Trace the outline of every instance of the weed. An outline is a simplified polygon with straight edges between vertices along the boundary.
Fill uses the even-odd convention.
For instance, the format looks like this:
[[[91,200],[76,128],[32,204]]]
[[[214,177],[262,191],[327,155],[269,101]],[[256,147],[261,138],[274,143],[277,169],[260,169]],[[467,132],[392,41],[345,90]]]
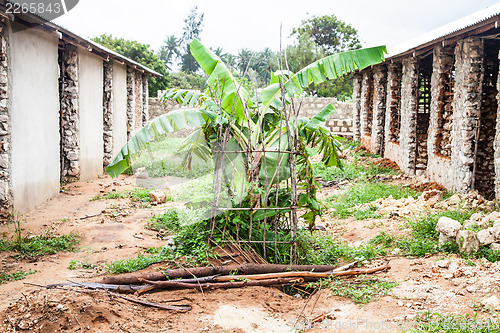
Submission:
[[[57,237],[48,234],[38,235],[32,237],[22,238],[22,243],[20,244],[15,240],[0,240],[0,251],[13,251],[18,252],[18,255],[22,257],[33,257],[48,254],[54,254],[61,251],[75,251],[79,242],[77,234],[64,235]]]
[[[107,199],[117,199],[128,198],[136,202],[150,202],[150,198],[149,194],[150,190],[141,188],[136,188],[130,191],[115,191],[109,192],[102,196],[98,194],[90,199],[90,201],[93,201]],[[173,197],[169,197],[167,201],[173,201]]]
[[[155,216],[151,217],[148,223],[147,227],[150,229],[166,230],[173,231],[179,230],[180,226],[179,218],[178,213],[176,209],[168,209],[165,213]]]
[[[36,273],[36,271],[31,270],[27,272],[21,271],[13,273],[0,273],[0,284],[2,284],[6,283],[10,281],[15,281],[22,280],[28,275]]]
[[[68,269],[73,270],[77,269],[78,268],[89,269],[93,269],[97,266],[96,265],[87,261],[83,262],[78,260],[71,260],[69,265]]]
[[[331,196],[326,199],[326,205],[333,209],[332,217],[346,218],[352,216],[355,212],[354,207],[358,205],[372,202],[380,198],[386,198],[391,196],[395,199],[405,198],[411,196],[418,196],[418,193],[414,190],[402,187],[398,185],[392,185],[380,183],[360,183],[354,185],[344,193],[335,196]],[[372,207],[369,212],[359,213],[359,217],[362,217],[364,213],[367,217],[375,213]]]
[[[336,277],[322,280],[319,283],[324,286],[328,286],[331,290],[333,295],[352,299],[354,303],[359,303],[364,304],[377,299],[381,296],[385,296],[389,294],[393,288],[397,286],[399,283],[375,278],[369,278],[366,276],[360,276],[355,279],[344,279]]]
[[[376,219],[381,217],[381,215],[377,213],[378,209],[375,205],[370,205],[369,207],[365,209],[357,210],[354,214],[355,219],[358,220],[372,219]]]
[[[400,323],[401,327],[413,327],[409,330],[403,330],[403,332],[438,332],[469,333],[476,332],[481,333],[499,332],[500,327],[498,319],[481,319],[477,317],[477,314],[473,316],[466,315],[446,314],[433,313],[428,311],[422,316],[416,318],[414,323]]]

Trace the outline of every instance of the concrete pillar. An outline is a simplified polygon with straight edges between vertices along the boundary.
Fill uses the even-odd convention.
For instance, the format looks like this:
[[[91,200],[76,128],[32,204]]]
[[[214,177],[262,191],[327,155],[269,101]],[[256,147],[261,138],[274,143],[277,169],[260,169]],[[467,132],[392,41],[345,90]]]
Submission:
[[[374,68],[373,73],[373,107],[372,130],[371,134],[372,140],[372,152],[382,156],[384,152],[384,137],[385,123],[386,101],[387,94],[386,90],[387,86],[387,69],[385,65],[379,65]]]
[[[113,61],[104,61],[103,64],[103,132],[104,152],[103,167],[105,167],[112,161],[113,141]]]
[[[353,137],[354,141],[360,140],[361,136],[361,96],[362,74],[356,72],[353,77],[353,133]]]
[[[400,148],[399,155],[401,164],[400,167],[402,171],[410,175],[415,175],[416,141],[416,129],[418,98],[418,62],[417,58],[412,57],[403,59],[401,103],[401,118],[400,141]]]
[[[478,120],[479,111],[481,107],[481,102],[483,50],[481,39],[478,37],[470,37],[463,40],[458,41],[455,51],[455,83],[454,87],[455,95],[453,105],[452,151],[451,156],[454,179],[452,189],[459,192],[466,192],[470,190],[472,185],[475,145],[475,138],[477,134]]]
[[[77,47],[69,44],[65,44],[59,54],[60,82],[61,138],[61,178],[69,176],[79,178],[80,176],[80,142],[79,138],[80,122],[80,95],[79,72],[79,55]]]

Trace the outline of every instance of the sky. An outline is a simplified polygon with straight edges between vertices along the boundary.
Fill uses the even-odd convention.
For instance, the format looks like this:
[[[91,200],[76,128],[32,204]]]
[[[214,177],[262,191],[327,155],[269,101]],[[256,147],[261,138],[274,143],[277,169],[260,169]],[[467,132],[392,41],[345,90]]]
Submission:
[[[119,0],[81,0],[74,9],[53,22],[83,37],[91,38],[105,33],[151,45],[154,50],[158,50],[168,35],[181,36],[185,18],[194,6],[198,6],[198,13],[205,13],[203,29],[200,38],[204,45],[215,48],[220,47],[225,51],[235,54],[241,49],[246,48],[256,52],[268,47],[275,52],[294,42],[290,34],[293,27],[298,27],[302,21],[313,16],[330,15],[334,14],[341,20],[354,26],[357,30],[363,46],[387,45],[390,53],[392,48],[401,43],[479,10],[495,4],[498,0],[364,0],[302,0],[253,0],[249,1],[233,0],[143,0],[139,1]]]

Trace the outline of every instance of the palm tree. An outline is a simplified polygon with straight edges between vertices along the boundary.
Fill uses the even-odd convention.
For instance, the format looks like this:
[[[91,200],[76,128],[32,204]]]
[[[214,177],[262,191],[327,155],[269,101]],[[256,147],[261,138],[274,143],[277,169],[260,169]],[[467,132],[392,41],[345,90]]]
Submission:
[[[253,52],[247,49],[241,49],[238,54],[237,59],[237,67],[239,71],[240,77],[244,76],[244,75],[252,60],[253,56]]]
[[[171,65],[173,65],[173,61],[181,55],[180,50],[180,40],[173,35],[169,35],[164,42],[164,45],[160,48],[159,55],[168,70],[171,70]]]

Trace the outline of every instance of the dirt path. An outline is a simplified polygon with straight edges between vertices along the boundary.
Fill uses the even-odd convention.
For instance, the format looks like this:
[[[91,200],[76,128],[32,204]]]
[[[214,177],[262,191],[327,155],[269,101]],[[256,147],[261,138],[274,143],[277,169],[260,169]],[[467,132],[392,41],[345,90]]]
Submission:
[[[364,305],[357,305],[348,299],[332,296],[330,290],[323,290],[308,299],[289,295],[276,288],[256,287],[236,290],[196,291],[167,291],[141,296],[148,300],[162,303],[191,304],[194,310],[186,313],[178,313],[148,308],[119,299],[104,293],[81,293],[63,290],[47,290],[23,284],[27,282],[42,285],[71,281],[87,281],[98,276],[98,270],[68,269],[71,260],[101,264],[119,259],[134,257],[138,250],[154,246],[161,246],[165,243],[156,237],[155,233],[144,228],[148,218],[161,212],[175,203],[151,207],[124,199],[89,201],[97,194],[128,189],[133,186],[134,178],[122,176],[117,181],[106,177],[94,182],[81,182],[69,184],[63,192],[25,216],[23,226],[25,233],[37,234],[49,228],[56,234],[78,233],[80,237],[80,248],[78,252],[44,256],[33,262],[16,260],[4,252],[0,254],[3,270],[9,272],[35,270],[36,274],[28,275],[24,280],[0,285],[0,332],[13,332],[22,329],[40,332],[292,332],[294,327],[324,313],[331,314],[330,318],[320,323],[321,327],[307,332],[351,332],[359,331],[374,332],[398,332],[397,323],[412,320],[426,310],[442,313],[474,314],[475,310],[484,310],[484,298],[499,296],[500,265],[481,260],[468,261],[452,256],[443,259],[439,256],[420,259],[411,259],[395,256],[388,256],[392,269],[376,276],[400,283],[390,295]],[[371,222],[346,220],[343,224],[328,229],[354,244],[370,238],[383,230],[404,233],[397,225],[397,220],[381,219]],[[0,232],[8,234],[12,231],[7,225],[0,225]],[[154,270],[162,265],[155,265],[147,270]]]

